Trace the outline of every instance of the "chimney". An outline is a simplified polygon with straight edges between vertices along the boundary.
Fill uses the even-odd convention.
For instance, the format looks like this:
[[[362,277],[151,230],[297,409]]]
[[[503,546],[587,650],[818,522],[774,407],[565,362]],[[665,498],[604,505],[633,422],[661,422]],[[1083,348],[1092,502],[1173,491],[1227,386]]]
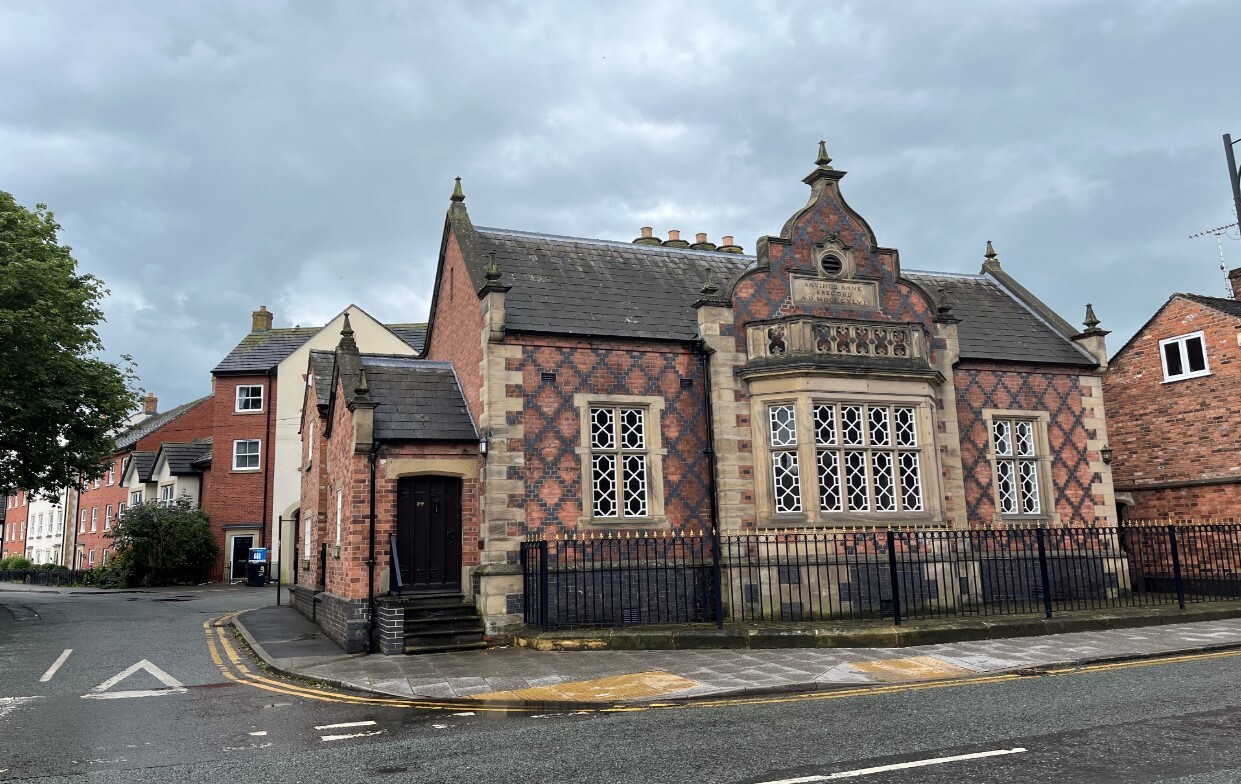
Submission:
[[[701,232],[696,234],[696,242],[690,248],[696,250],[711,251],[717,250],[715,244],[708,241],[707,238],[707,234]]]
[[[633,240],[633,244],[656,245],[660,245],[661,241],[657,238],[653,236],[653,228],[649,226],[645,226],[640,228],[641,236]]]
[[[680,248],[687,248],[691,245],[689,242],[681,239],[679,230],[669,230],[668,235],[668,239],[661,243],[665,246]]]
[[[152,393],[148,392],[146,396],[142,399],[143,407],[143,413],[149,415],[153,415],[158,413],[158,398]]]
[[[723,236],[718,250],[724,252],[739,254],[743,253],[742,247],[734,244],[734,237],[730,235]]]
[[[265,306],[261,305],[257,311],[252,312],[252,331],[268,331],[272,328],[273,320],[273,314],[267,310]]]
[[[1232,269],[1228,273],[1228,279],[1231,285],[1234,300],[1241,301],[1241,267]]]

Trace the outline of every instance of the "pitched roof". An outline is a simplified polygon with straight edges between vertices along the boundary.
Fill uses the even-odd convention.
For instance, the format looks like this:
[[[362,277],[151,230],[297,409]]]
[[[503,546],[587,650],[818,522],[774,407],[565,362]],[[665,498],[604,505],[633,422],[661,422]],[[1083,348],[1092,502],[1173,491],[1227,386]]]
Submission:
[[[310,370],[313,375],[315,397],[317,405],[326,406],[330,400],[334,364],[335,360],[334,351],[324,350],[311,350],[309,362]]]
[[[204,439],[185,443],[171,442],[162,443],[152,462],[152,473],[162,458],[168,463],[170,473],[174,476],[198,474],[202,471],[194,465],[203,455],[205,449],[208,455],[211,450],[211,439]]]
[[[513,285],[505,300],[505,329],[619,337],[690,340],[697,336],[697,317],[691,305],[700,298],[708,267],[720,285],[733,278],[754,262],[753,256],[477,227],[474,232],[483,258],[493,251],[505,284]]]
[[[147,483],[151,481],[151,476],[155,461],[156,452],[134,452],[129,456],[130,464],[137,475],[140,482]]]
[[[302,327],[252,331],[212,370],[213,374],[249,372],[266,372],[280,363],[320,331],[323,327],[300,328]]]
[[[114,444],[116,451],[132,448],[142,439],[186,413],[211,399],[211,394],[176,407],[166,412],[153,415],[121,433],[114,438]]]
[[[362,354],[361,361],[365,370],[370,400],[376,404],[374,412],[374,435],[377,440],[478,440],[478,434],[466,405],[451,364],[404,357]]]
[[[417,352],[421,353],[424,347],[427,328],[426,323],[413,323],[409,324],[387,324],[386,327]]]
[[[903,270],[902,275],[926,289],[932,296],[938,296],[941,288],[948,303],[952,305],[952,315],[961,319],[958,329],[961,358],[1000,361],[1014,361],[1093,366],[1098,363],[1034,310],[1025,306],[1021,301],[990,276],[908,270]]]
[[[1177,295],[1189,300],[1212,308],[1235,317],[1241,318],[1241,300],[1230,298],[1223,298],[1192,294],[1178,293]]]

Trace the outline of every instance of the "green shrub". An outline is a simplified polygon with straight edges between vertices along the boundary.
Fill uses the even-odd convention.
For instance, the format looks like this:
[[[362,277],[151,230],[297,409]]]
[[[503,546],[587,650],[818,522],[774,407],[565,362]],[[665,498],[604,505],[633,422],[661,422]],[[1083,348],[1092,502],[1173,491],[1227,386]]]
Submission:
[[[109,534],[115,543],[113,560],[107,568],[121,579],[126,587],[204,583],[220,554],[206,515],[183,497],[168,505],[148,502],[129,507]]]
[[[5,558],[0,563],[0,569],[9,570],[28,570],[32,569],[33,565],[29,559],[20,555],[14,555]]]

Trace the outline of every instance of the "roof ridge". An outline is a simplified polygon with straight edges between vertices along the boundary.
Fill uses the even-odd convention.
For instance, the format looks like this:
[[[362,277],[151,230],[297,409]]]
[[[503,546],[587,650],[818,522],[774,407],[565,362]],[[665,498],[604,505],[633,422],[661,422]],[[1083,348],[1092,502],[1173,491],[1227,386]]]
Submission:
[[[924,275],[936,277],[947,277],[974,280],[988,280],[986,275],[974,273],[952,272],[932,270],[910,269],[902,269],[902,275]]]
[[[734,253],[723,251],[696,250],[689,247],[672,247],[660,245],[650,245],[625,241],[583,237],[491,227],[475,226],[475,232],[481,234],[485,233],[555,240],[563,240],[586,244],[623,247],[637,250],[641,252],[678,254],[698,254],[738,259],[752,260],[756,259],[756,255]]]

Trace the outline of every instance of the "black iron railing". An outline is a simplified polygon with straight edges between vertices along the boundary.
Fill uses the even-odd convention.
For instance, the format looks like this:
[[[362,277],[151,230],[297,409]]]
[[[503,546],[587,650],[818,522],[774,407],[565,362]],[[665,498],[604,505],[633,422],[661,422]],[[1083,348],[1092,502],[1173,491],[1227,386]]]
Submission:
[[[61,569],[55,570],[31,569],[29,570],[0,570],[0,582],[23,583],[31,585],[53,587],[67,587],[82,583],[84,571],[80,570],[73,570]]]
[[[637,532],[531,540],[521,543],[525,623],[546,628],[595,627],[706,622],[779,622],[884,619],[895,621],[953,616],[1052,615],[1063,611],[1174,604],[1241,598],[1241,524],[1183,525],[1160,524],[1089,528],[1001,528],[981,530],[913,530],[787,531],[722,535]]]

